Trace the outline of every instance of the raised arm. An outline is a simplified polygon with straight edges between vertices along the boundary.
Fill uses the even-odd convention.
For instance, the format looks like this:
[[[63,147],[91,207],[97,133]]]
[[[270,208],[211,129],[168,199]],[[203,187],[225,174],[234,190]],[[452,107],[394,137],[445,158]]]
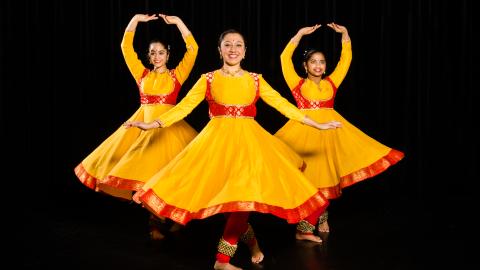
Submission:
[[[158,19],[157,15],[136,14],[132,18],[126,28],[121,44],[121,49],[126,63],[133,77],[137,80],[141,77],[143,72],[145,68],[134,49],[133,44],[134,35],[139,22],[147,22],[152,20],[156,20]]]
[[[301,39],[304,35],[308,35],[312,33],[322,25],[316,24],[317,25],[302,28],[298,30],[298,32],[292,37],[282,53],[280,58],[281,62],[282,72],[285,79],[290,89],[293,89],[298,83],[302,78],[296,73],[292,59],[293,54]]]
[[[335,23],[330,23],[326,25],[336,32],[342,34],[341,40],[342,42],[342,50],[340,58],[335,69],[329,76],[329,77],[333,82],[337,88],[338,88],[341,83],[345,77],[349,69],[352,58],[351,40],[349,36],[348,31],[346,27]]]
[[[186,44],[186,51],[183,58],[180,62],[175,69],[175,73],[177,78],[182,85],[188,77],[194,65],[198,52],[198,46],[191,32],[188,28],[180,18],[176,16],[172,16],[163,14],[158,15],[168,24],[175,24],[179,30]]]
[[[351,41],[346,27],[335,23],[330,23],[326,25],[331,28],[336,32],[342,34],[342,42],[349,42]]]
[[[153,20],[157,20],[158,18],[156,14],[151,15],[143,14],[137,14],[135,15],[134,15],[127,26],[125,31],[128,32],[135,32],[138,24],[138,22],[147,22]]]
[[[184,23],[180,18],[176,16],[172,16],[163,14],[159,14],[160,17],[164,20],[166,24],[175,24],[181,33],[183,38],[185,39],[185,38],[192,33],[190,31]]]

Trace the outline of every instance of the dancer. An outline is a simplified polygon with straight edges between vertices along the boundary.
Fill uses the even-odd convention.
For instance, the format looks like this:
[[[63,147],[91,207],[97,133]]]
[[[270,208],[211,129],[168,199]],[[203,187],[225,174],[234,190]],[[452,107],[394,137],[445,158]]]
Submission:
[[[342,36],[342,50],[340,59],[333,72],[326,77],[326,68],[327,64],[324,54],[320,51],[314,49],[306,51],[304,55],[303,66],[307,78],[303,78],[295,72],[292,56],[302,37],[312,33],[322,26],[318,24],[310,27],[301,28],[290,40],[281,55],[282,72],[300,110],[316,121],[320,122],[333,119],[342,123],[342,129],[329,130],[321,132],[290,120],[274,134],[296,151],[308,164],[304,173],[327,199],[334,199],[339,197],[344,188],[381,173],[404,157],[403,153],[382,144],[367,135],[343,118],[334,108],[334,100],[338,88],[347,74],[352,58],[351,41],[346,27],[335,23],[330,23],[326,25]],[[318,232],[329,232],[328,217],[328,211],[324,211],[318,222]]]
[[[272,214],[285,220],[290,223],[296,223],[304,219],[316,220],[329,203],[303,174],[300,169],[304,167],[303,160],[292,149],[261,127],[254,119],[256,112],[255,102],[260,98],[289,118],[318,129],[336,129],[342,125],[337,120],[320,124],[308,117],[285,99],[266,82],[261,75],[241,69],[241,61],[245,57],[246,47],[243,35],[235,30],[227,30],[221,34],[218,43],[218,49],[223,65],[220,69],[204,74],[183,99],[171,110],[151,122],[137,121],[130,121],[125,124],[126,128],[137,127],[144,130],[168,127],[187,116],[205,97],[209,105],[209,113],[211,120],[192,142],[166,166],[149,180],[134,196],[134,200],[142,204],[154,214],[169,218],[183,225],[193,219],[204,219],[216,214],[226,213],[227,219],[223,235],[219,242],[214,269],[241,269],[230,264],[230,259],[235,253],[240,238],[249,245],[254,263],[263,261],[263,255],[248,224],[249,211]]]
[[[138,85],[140,97],[140,106],[129,120],[136,120],[151,121],[172,108],[175,104],[181,86],[188,77],[194,65],[198,50],[198,46],[192,34],[180,18],[176,16],[136,14],[130,21],[125,31],[121,46],[122,51],[126,64]],[[155,130],[150,132],[141,132],[137,129],[128,130],[121,126],[103,142],[75,168],[75,172],[80,181],[88,187],[113,196],[130,200],[132,196],[132,191],[138,191],[144,183],[157,172],[184,148],[198,133],[184,121],[180,121],[168,128]],[[161,18],[167,24],[173,24],[177,26],[186,44],[186,51],[182,60],[175,69],[168,69],[167,65],[170,54],[170,50],[166,43],[156,40],[151,41],[148,50],[148,59],[153,68],[146,68],[138,57],[133,46],[134,35],[139,22],[148,22]],[[153,240],[163,239],[163,235],[159,228],[160,221],[152,215],[150,218],[151,236]]]

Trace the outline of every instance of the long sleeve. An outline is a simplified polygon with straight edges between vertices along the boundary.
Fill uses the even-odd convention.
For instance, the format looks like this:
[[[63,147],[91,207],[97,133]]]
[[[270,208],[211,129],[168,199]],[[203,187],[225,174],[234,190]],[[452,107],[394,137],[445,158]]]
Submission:
[[[137,81],[142,75],[145,68],[145,67],[142,62],[138,58],[137,54],[134,50],[133,45],[133,41],[135,33],[136,32],[132,32],[126,31],[124,34],[121,44],[121,49],[126,63],[131,73],[135,79]]]
[[[198,52],[199,47],[198,46],[192,34],[189,34],[185,39],[186,51],[181,61],[177,66],[175,69],[175,73],[178,80],[179,80],[180,84],[183,84],[188,77],[194,65]]]
[[[192,88],[182,100],[175,106],[167,112],[161,115],[158,120],[162,121],[163,127],[168,127],[176,122],[181,120],[189,114],[200,102],[204,100],[206,91],[206,82],[205,75],[202,76],[195,84]]]
[[[294,120],[301,122],[304,120],[305,114],[283,97],[275,90],[260,76],[260,97],[269,105],[277,110],[288,118]]]
[[[342,50],[340,58],[335,69],[329,76],[329,77],[334,83],[337,89],[345,77],[349,69],[350,64],[352,59],[352,54],[351,41],[347,41],[349,42],[342,42]]]
[[[299,84],[297,83],[302,79],[296,72],[292,61],[292,57],[295,49],[296,49],[297,45],[291,42],[289,42],[283,51],[280,58],[281,62],[281,66],[283,75],[289,88],[292,89]]]

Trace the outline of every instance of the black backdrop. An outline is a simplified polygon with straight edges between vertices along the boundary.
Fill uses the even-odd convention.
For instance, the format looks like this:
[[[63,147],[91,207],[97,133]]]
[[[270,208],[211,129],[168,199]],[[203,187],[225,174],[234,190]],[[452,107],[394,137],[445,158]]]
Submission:
[[[293,101],[281,74],[279,56],[285,45],[300,27],[333,21],[346,26],[352,39],[353,61],[346,78],[339,89],[335,107],[349,121],[374,138],[387,145],[405,152],[406,158],[385,173],[348,189],[345,199],[357,203],[383,204],[392,209],[421,212],[432,217],[432,226],[440,226],[450,231],[463,231],[463,226],[470,224],[478,161],[478,122],[474,116],[479,111],[475,103],[479,96],[473,85],[473,68],[479,56],[473,42],[475,17],[472,1],[424,0],[342,1],[324,0],[270,1],[261,0],[229,1],[214,0],[128,1],[113,0],[107,1],[7,1],[0,2],[1,12],[0,56],[1,60],[1,128],[8,160],[4,169],[6,187],[18,193],[26,214],[40,208],[61,212],[63,205],[76,205],[97,197],[89,197],[90,191],[76,179],[73,170],[78,163],[134,112],[138,105],[138,91],[121,55],[120,44],[125,27],[135,13],[164,13],[180,16],[193,33],[200,48],[195,66],[181,93],[181,98],[201,74],[220,67],[216,45],[219,33],[229,28],[236,28],[245,34],[248,49],[243,68],[262,74],[268,82],[284,96]],[[184,52],[184,44],[176,27],[159,21],[138,24],[135,42],[136,51],[143,54],[150,38],[161,38],[172,46],[171,63],[177,63]],[[311,35],[304,37],[293,59],[299,64],[299,52],[305,47],[315,47],[325,51],[329,73],[334,68],[341,49],[340,35],[324,26]],[[280,113],[260,102],[257,121],[272,134],[287,121]],[[199,131],[208,121],[206,104],[202,103],[185,119]]]

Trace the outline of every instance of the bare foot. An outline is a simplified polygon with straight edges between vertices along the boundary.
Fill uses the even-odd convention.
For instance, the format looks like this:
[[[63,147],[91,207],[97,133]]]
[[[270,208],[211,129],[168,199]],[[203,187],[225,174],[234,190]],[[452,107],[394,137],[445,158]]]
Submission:
[[[217,261],[216,260],[214,267],[215,270],[241,270],[243,269],[234,266],[229,263],[221,263]]]
[[[253,246],[249,247],[251,254],[251,259],[252,263],[257,263],[257,264],[263,261],[264,257],[264,255],[260,249],[260,248],[257,241],[255,241],[255,243]]]
[[[178,223],[174,223],[170,228],[169,231],[171,232],[175,232],[179,231],[182,227],[182,225]]]
[[[313,234],[306,234],[297,232],[296,235],[296,239],[299,240],[305,240],[320,243],[322,242],[322,239],[319,237]]]
[[[327,221],[324,222],[318,225],[318,232],[322,232],[326,233],[330,232],[329,227],[329,225]]]
[[[157,229],[152,229],[150,232],[150,236],[151,240],[158,241],[163,239],[166,237]]]

